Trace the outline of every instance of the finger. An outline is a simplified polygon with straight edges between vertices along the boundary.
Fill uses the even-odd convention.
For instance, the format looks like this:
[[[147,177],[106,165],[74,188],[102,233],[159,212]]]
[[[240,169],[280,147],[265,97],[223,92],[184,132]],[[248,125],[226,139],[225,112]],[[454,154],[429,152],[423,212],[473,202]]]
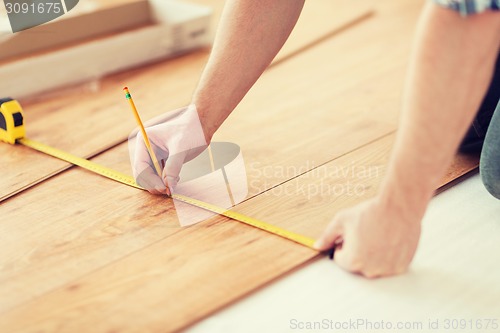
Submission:
[[[341,248],[336,250],[334,260],[337,265],[341,268],[349,272],[354,273],[361,273],[362,266],[362,262],[355,257],[355,252],[352,248],[347,245],[349,244],[343,244]]]
[[[137,184],[154,194],[166,194],[166,187],[163,182],[161,178],[151,168],[147,168],[138,175],[136,179]]]
[[[133,168],[133,174],[135,178],[147,169],[153,169],[153,165],[148,151],[145,144],[142,134],[139,133],[136,137],[134,156],[132,170]]]
[[[343,230],[343,226],[339,219],[334,219],[327,227],[318,240],[314,243],[314,248],[320,251],[324,251],[329,249],[335,246],[336,242],[338,242],[342,237]]]
[[[133,170],[134,177],[139,185],[143,187],[153,194],[166,194],[166,187],[163,182],[160,176],[158,175],[153,167],[151,158],[144,142],[143,136],[139,133],[136,138],[134,157]]]
[[[179,175],[185,160],[186,152],[182,152],[170,156],[167,160],[162,174],[162,179],[164,183],[169,189],[171,193],[175,188],[179,180]]]
[[[361,255],[359,246],[358,245],[356,237],[353,237],[351,229],[348,228],[353,226],[349,225],[345,226],[343,225],[342,237],[342,241],[341,246],[336,247],[334,262],[340,267],[345,270],[349,272],[356,273],[360,273],[363,267],[362,255]]]

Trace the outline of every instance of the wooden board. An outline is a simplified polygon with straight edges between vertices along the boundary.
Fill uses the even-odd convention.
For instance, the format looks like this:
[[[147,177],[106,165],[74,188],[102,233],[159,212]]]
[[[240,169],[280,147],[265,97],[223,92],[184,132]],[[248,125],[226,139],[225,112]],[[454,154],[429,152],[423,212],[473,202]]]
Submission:
[[[88,195],[89,199],[60,213],[59,220],[38,224],[36,234],[45,244],[35,239],[24,241],[30,243],[31,251],[22,248],[26,245],[8,244],[13,253],[28,253],[17,259],[25,265],[16,265],[17,270],[4,270],[0,291],[3,306],[10,300],[27,297],[23,303],[0,316],[0,325],[10,332],[71,332],[90,326],[94,332],[174,331],[198,320],[290,270],[317,257],[315,252],[264,232],[224,218],[218,217],[190,228],[180,228],[176,225],[172,202],[167,199],[155,197],[101,178],[92,180],[92,187],[86,186],[90,176],[84,170],[73,170],[26,192],[23,196],[32,202],[43,202],[36,199],[46,186],[66,194],[67,202],[72,203],[87,192],[106,193],[105,195]],[[317,237],[336,212],[375,195],[386,168],[395,135],[390,135],[281,185],[272,192],[258,196],[239,205],[234,209],[292,230]],[[123,146],[96,159],[120,169],[127,163],[116,161],[117,153],[125,153],[127,148]],[[329,188],[338,193],[321,193],[320,188]],[[4,267],[14,266],[2,261]],[[346,194],[352,189],[356,195]],[[112,202],[104,198],[115,197]]]
[[[187,104],[195,87],[209,52],[205,50],[178,58],[106,78],[100,82],[99,90],[95,92],[78,89],[68,91],[63,95],[57,94],[41,101],[21,102],[26,112],[27,133],[29,137],[85,157],[90,157],[111,147],[125,140],[128,134],[135,125],[121,92],[121,88],[126,84],[131,88],[142,115],[146,119]],[[36,184],[68,167],[67,164],[31,152],[25,149],[1,144],[0,149],[2,160],[3,176],[0,180],[0,201]],[[294,53],[296,49],[312,43],[326,34],[333,32],[370,14],[370,6],[364,3],[339,11],[339,15],[327,27],[332,30],[325,31],[325,26],[320,26],[315,31],[313,17],[307,14],[300,24],[308,27],[309,35],[301,34],[300,41],[292,39],[293,46],[284,51],[283,56]],[[328,1],[317,1],[313,6],[329,6]],[[345,9],[349,1],[341,1]]]
[[[321,41],[326,37],[338,32],[339,28],[344,29],[374,14],[372,5],[366,1],[338,0],[315,0],[306,3],[302,11],[298,22],[289,38],[277,57],[276,60],[280,60],[303,50],[304,49]],[[190,0],[190,2],[202,5],[209,6],[214,9],[212,28],[212,35],[215,36],[215,32],[222,13],[225,1],[201,0]],[[360,15],[356,19],[351,15],[357,11]],[[339,23],[343,20],[343,24]]]
[[[171,200],[156,197],[76,169],[61,175],[29,190],[20,197],[6,202],[1,209],[16,218],[17,223],[2,224],[2,234],[12,236],[1,240],[8,250],[2,257],[2,278],[0,285],[1,306],[0,326],[11,332],[36,330],[45,331],[73,331],[91,324],[93,332],[107,332],[111,330],[130,332],[143,328],[171,331],[202,317],[282,274],[293,267],[316,256],[316,252],[234,221],[219,217],[190,228],[179,228],[176,223]],[[359,201],[360,197],[342,196],[341,202],[332,197],[307,202],[315,212],[326,210],[317,218],[311,219],[311,209],[304,209],[292,219],[289,207],[295,205],[304,206],[304,198],[299,195],[261,195],[235,208],[291,229],[301,230],[314,222],[314,235],[329,221],[326,217],[329,208],[339,209]],[[385,165],[392,141],[385,138],[319,168],[318,174],[364,164]],[[320,178],[306,174],[286,184],[313,185],[325,181],[327,185],[343,184],[346,179]],[[115,157],[126,154],[126,147],[122,146],[95,160],[122,170],[127,165],[127,161],[118,162]],[[367,195],[374,193],[383,173],[362,183],[373,188]],[[55,196],[48,200],[40,197],[49,190],[64,194],[65,199]],[[21,243],[12,233],[28,229],[32,230]],[[47,214],[43,206],[53,207],[59,204],[62,209],[56,214]],[[36,213],[48,219],[39,219],[34,226],[31,215]],[[156,308],[141,317],[137,314],[145,309]],[[25,200],[33,204],[23,207],[15,207]],[[131,320],[123,322],[123,313],[128,313]],[[75,205],[81,197],[88,198]],[[86,186],[92,176],[92,186]],[[285,208],[276,212],[275,207]]]
[[[317,256],[315,252],[280,238],[227,219],[218,217],[189,228],[180,229],[177,225],[171,201],[129,188],[75,168],[40,184],[1,204],[0,214],[9,218],[0,224],[0,242],[5,250],[0,256],[0,325],[6,332],[145,332],[173,331],[189,325]],[[249,178],[251,198],[234,209],[315,238],[337,211],[374,195],[384,173],[397,123],[400,89],[404,75],[410,35],[421,2],[388,2],[391,10],[320,44],[268,71],[217,135],[218,139],[234,141],[242,146]],[[128,172],[128,148],[123,144],[94,159],[99,163]],[[158,75],[147,69],[113,77],[116,82],[130,76],[137,86]],[[347,190],[362,187],[362,195],[310,193],[321,186]],[[153,92],[141,90],[142,99],[152,101],[153,109],[143,109],[151,116],[162,105]],[[286,172],[263,177],[264,170],[278,170],[290,167]],[[362,177],[358,171],[367,168],[374,171]],[[309,197],[303,195],[303,188],[309,189]],[[328,62],[332,54],[337,61]],[[259,139],[251,134],[259,131]],[[162,64],[154,69],[165,70]]]
[[[161,199],[142,193],[138,197],[135,190],[99,177],[83,170],[74,169],[30,189],[21,195],[3,202],[0,213],[9,219],[0,225],[0,240],[7,250],[0,257],[0,263],[2,280],[20,283],[18,288],[9,283],[0,284],[0,312],[67,282],[73,278],[127,255],[165,235],[157,230],[151,233],[148,227],[166,226],[168,232],[177,232],[175,215],[163,216],[173,212],[171,206],[164,206]],[[243,148],[248,172],[250,188],[249,197],[254,196],[285,181],[320,165],[314,159],[298,160],[303,159],[299,153],[293,158],[286,153],[278,153],[282,138],[276,137],[265,142],[255,141],[253,148],[248,144],[248,149]],[[375,140],[386,132],[387,126],[373,122],[369,131],[364,117],[354,117],[345,122],[339,121],[338,127],[342,126],[346,129],[334,131],[327,139],[335,142],[344,141],[344,145],[328,151],[322,147],[329,143],[321,136],[313,137],[310,142],[311,146],[303,156],[314,153],[326,159],[325,151],[341,156],[355,149],[359,143]],[[123,145],[104,154],[105,160],[97,160],[103,164],[127,173],[129,168],[127,144]],[[133,222],[151,214],[158,215],[155,224],[141,222],[139,227]],[[120,230],[129,228],[138,233],[126,236]],[[112,250],[116,240],[122,243],[122,251]],[[84,263],[77,266],[72,274],[72,260]],[[275,149],[275,154],[265,154],[266,149]],[[278,170],[267,177],[266,170]],[[107,236],[106,231],[100,231],[101,226],[113,234]],[[291,172],[282,172],[284,163]],[[339,114],[348,119],[348,112]],[[147,237],[141,242],[142,232]],[[347,132],[351,132],[348,138],[344,138]],[[297,142],[296,150],[302,149]],[[109,228],[108,223],[117,224]],[[3,297],[4,293],[15,293]],[[44,281],[41,286],[36,281]],[[111,243],[105,241],[109,236]],[[110,199],[116,206],[109,204]],[[54,206],[60,208],[54,212]]]
[[[442,184],[443,184],[438,190],[438,192],[442,191],[446,189],[450,186],[454,184],[458,181],[463,180],[464,178],[474,174],[478,171],[480,155],[476,154],[470,154],[458,153],[455,157],[445,176],[443,177]]]
[[[7,202],[1,210],[18,223],[2,224],[2,235],[9,234],[10,238],[1,240],[8,251],[2,254],[2,273],[0,288],[0,325],[11,332],[50,331],[70,332],[91,325],[94,332],[113,330],[131,332],[141,329],[172,331],[199,319],[291,269],[314,258],[315,252],[231,220],[219,217],[190,228],[177,227],[172,201],[143,193],[77,169],[48,181]],[[375,195],[384,174],[395,135],[390,135],[279,186],[238,206],[236,210],[298,232],[317,237],[336,212]],[[126,145],[105,154],[95,160],[123,171],[127,168]],[[58,205],[64,207],[55,215],[51,210]],[[51,197],[43,196],[48,191],[62,194]],[[85,201],[75,205],[81,197],[87,197]],[[130,319],[122,320],[126,312]],[[90,176],[94,185],[88,186]],[[144,313],[145,308],[156,309]],[[29,312],[30,320],[23,319]],[[240,271],[251,272],[242,276]]]
[[[51,22],[12,34],[6,39],[0,42],[0,47],[2,51],[0,55],[0,66],[4,65],[6,61],[17,61],[21,57],[27,57],[37,52],[59,47],[104,35],[151,24],[153,20],[151,16],[148,0],[94,0],[83,3],[82,0],[79,5],[66,14]],[[3,16],[5,12],[0,6],[0,12]]]

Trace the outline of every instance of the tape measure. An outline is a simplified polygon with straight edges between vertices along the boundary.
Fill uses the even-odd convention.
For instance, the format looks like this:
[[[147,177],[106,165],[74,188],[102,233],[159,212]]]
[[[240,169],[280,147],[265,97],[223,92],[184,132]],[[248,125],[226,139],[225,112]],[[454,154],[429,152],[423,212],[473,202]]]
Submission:
[[[137,184],[133,177],[80,157],[71,154],[58,149],[30,139],[26,138],[24,123],[23,111],[20,105],[17,101],[10,99],[0,99],[0,140],[11,144],[18,143],[85,169],[92,172],[121,183],[139,189],[146,190]],[[173,194],[172,198],[232,219],[260,229],[298,243],[312,249],[315,242],[314,239],[298,234],[240,213],[233,211],[192,198],[177,194]]]

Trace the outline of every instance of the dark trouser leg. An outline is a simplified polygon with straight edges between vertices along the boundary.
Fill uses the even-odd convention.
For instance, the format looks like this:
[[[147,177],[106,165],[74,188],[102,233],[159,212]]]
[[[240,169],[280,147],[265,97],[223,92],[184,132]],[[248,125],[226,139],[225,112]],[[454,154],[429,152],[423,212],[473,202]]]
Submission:
[[[488,91],[468,132],[464,138],[460,147],[460,152],[480,152],[482,148],[490,122],[496,107],[500,99],[500,53],[496,63],[494,75]]]
[[[500,199],[500,102],[499,102],[490,123],[483,146],[480,163],[480,172],[483,183],[489,192],[496,198]]]

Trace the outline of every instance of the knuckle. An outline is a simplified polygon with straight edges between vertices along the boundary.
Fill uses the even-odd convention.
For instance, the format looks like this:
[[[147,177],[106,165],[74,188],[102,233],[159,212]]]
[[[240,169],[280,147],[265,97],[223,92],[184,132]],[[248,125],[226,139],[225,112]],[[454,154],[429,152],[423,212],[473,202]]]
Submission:
[[[376,271],[364,271],[360,272],[362,275],[369,279],[374,279],[379,278],[382,274]]]

